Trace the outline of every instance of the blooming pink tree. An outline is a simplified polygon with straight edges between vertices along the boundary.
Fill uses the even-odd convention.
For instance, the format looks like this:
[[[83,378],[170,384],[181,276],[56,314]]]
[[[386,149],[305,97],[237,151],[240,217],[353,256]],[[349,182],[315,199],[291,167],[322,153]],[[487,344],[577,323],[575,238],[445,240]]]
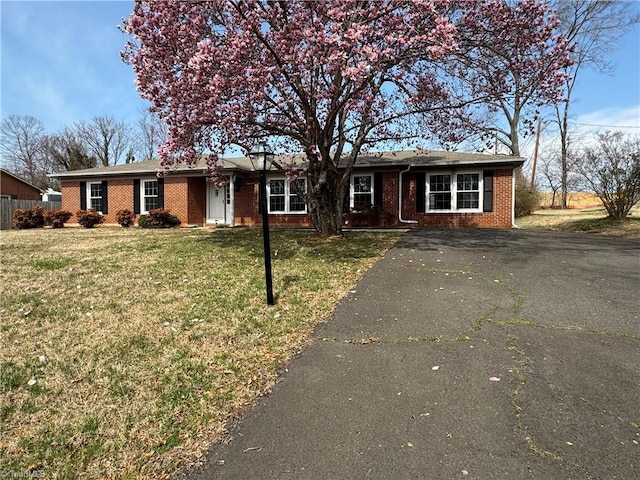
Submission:
[[[453,135],[460,121],[454,114],[460,106],[457,96],[439,79],[442,62],[456,51],[456,30],[451,19],[457,8],[476,10],[473,1],[452,5],[447,0],[327,0],[319,1],[213,0],[209,1],[138,1],[123,28],[133,37],[122,54],[136,72],[138,89],[169,126],[169,138],[159,153],[166,168],[179,161],[194,165],[202,151],[209,151],[209,173],[219,175],[218,157],[236,144],[247,151],[255,141],[267,139],[276,152],[301,152],[306,156],[308,185],[306,200],[315,228],[324,235],[341,232],[344,197],[353,167],[361,151],[387,143],[396,146],[426,137],[429,127],[438,124],[441,137]]]

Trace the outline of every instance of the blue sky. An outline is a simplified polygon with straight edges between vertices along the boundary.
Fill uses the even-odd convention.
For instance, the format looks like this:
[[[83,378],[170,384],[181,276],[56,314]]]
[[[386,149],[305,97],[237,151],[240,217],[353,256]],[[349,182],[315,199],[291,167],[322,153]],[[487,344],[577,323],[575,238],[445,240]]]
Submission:
[[[128,38],[116,28],[132,11],[133,1],[16,1],[0,0],[1,32],[1,83],[0,114],[3,119],[12,114],[34,116],[43,122],[46,130],[50,133],[79,121],[87,121],[96,116],[112,116],[119,120],[133,123],[140,115],[146,104],[135,91],[133,69],[121,61],[119,54]],[[624,127],[627,132],[640,134],[640,28],[637,24],[625,37],[611,59],[617,67],[611,76],[586,70],[581,72],[578,85],[574,94],[573,121],[578,124],[596,125],[596,127],[580,126],[584,130]],[[640,1],[635,4],[640,12]]]

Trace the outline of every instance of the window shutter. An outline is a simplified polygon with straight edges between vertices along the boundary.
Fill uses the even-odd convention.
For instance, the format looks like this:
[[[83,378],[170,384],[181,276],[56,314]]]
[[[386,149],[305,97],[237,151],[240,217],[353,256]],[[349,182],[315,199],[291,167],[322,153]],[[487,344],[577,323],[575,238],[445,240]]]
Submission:
[[[342,212],[345,213],[349,213],[350,209],[350,192],[351,184],[349,184],[345,189],[343,201],[343,205]]]
[[[133,204],[134,212],[135,214],[139,214],[141,213],[140,196],[140,180],[138,179],[134,179],[133,182]]]
[[[82,210],[86,210],[87,206],[87,200],[86,181],[81,181],[80,184],[80,209]]]
[[[426,213],[426,204],[425,200],[426,192],[426,176],[424,172],[416,173],[416,213]]]
[[[375,172],[373,180],[374,186],[374,206],[383,207],[383,172]]]
[[[101,190],[102,188],[102,213],[107,215],[108,211],[108,183],[105,179],[105,181],[102,181]]]
[[[493,212],[493,171],[483,171],[483,212]]]
[[[164,209],[164,178],[158,178],[158,194],[159,208]]]

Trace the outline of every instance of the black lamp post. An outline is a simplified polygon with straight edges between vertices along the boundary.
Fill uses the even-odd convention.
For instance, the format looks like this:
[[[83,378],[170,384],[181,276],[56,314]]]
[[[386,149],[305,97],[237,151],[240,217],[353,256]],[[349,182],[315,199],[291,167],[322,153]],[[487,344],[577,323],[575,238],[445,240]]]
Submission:
[[[272,276],[270,246],[268,219],[268,211],[266,191],[266,172],[270,167],[273,160],[274,154],[264,142],[260,142],[253,147],[249,153],[249,157],[254,169],[259,172],[259,201],[262,219],[264,250],[265,275],[266,285],[267,305],[274,305],[272,286]]]

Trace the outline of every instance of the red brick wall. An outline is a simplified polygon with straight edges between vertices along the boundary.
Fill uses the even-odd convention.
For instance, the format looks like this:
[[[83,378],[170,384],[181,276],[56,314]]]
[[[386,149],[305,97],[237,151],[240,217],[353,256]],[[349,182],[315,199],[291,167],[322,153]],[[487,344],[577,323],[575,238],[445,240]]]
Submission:
[[[258,200],[259,182],[258,177],[246,177],[240,179],[240,185],[239,190],[235,192],[235,205],[234,218],[236,226],[252,226],[261,225],[262,221],[262,216],[258,211]],[[269,225],[275,227],[295,226],[304,227],[309,227],[312,225],[308,215],[300,214],[269,214]]]
[[[117,224],[116,212],[120,210],[127,209],[134,211],[133,196],[133,181],[128,179],[122,179],[118,180],[108,180],[108,213],[106,214],[105,223],[110,224]],[[79,197],[79,192],[75,194]]]
[[[75,216],[70,219],[70,223],[77,222],[75,214],[80,208],[80,181],[62,181],[61,186],[62,200],[61,209],[71,212]]]
[[[383,196],[384,226],[455,227],[510,228],[512,224],[512,170],[495,170],[493,189],[493,212],[469,213],[416,213],[417,177],[414,172],[405,173],[403,177],[403,196],[402,218],[406,220],[416,220],[418,223],[401,223],[398,218],[398,196],[399,180],[398,171],[383,172]],[[164,196],[164,206],[180,219],[183,225],[193,224],[204,225],[206,221],[206,205],[207,185],[204,177],[165,177]],[[234,221],[236,226],[255,226],[261,224],[262,218],[257,209],[258,185],[258,177],[244,177],[239,179],[238,188],[234,193]],[[133,209],[133,179],[109,180],[108,186],[109,200],[109,211],[104,221],[108,224],[116,224],[116,212],[121,209]],[[79,181],[62,181],[62,208],[73,213],[80,209]],[[269,226],[294,226],[307,227],[313,226],[308,215],[286,214],[269,214]]]
[[[490,228],[510,228],[512,224],[512,170],[494,170],[493,193],[493,212],[465,213],[416,213],[416,175],[405,174],[403,189],[404,202],[403,209],[403,219],[408,220],[417,220],[420,227],[446,228],[463,227]]]
[[[0,172],[0,190],[2,195],[6,195],[19,200],[34,200],[38,201],[41,200],[41,194],[40,190],[25,183],[9,175]]]

